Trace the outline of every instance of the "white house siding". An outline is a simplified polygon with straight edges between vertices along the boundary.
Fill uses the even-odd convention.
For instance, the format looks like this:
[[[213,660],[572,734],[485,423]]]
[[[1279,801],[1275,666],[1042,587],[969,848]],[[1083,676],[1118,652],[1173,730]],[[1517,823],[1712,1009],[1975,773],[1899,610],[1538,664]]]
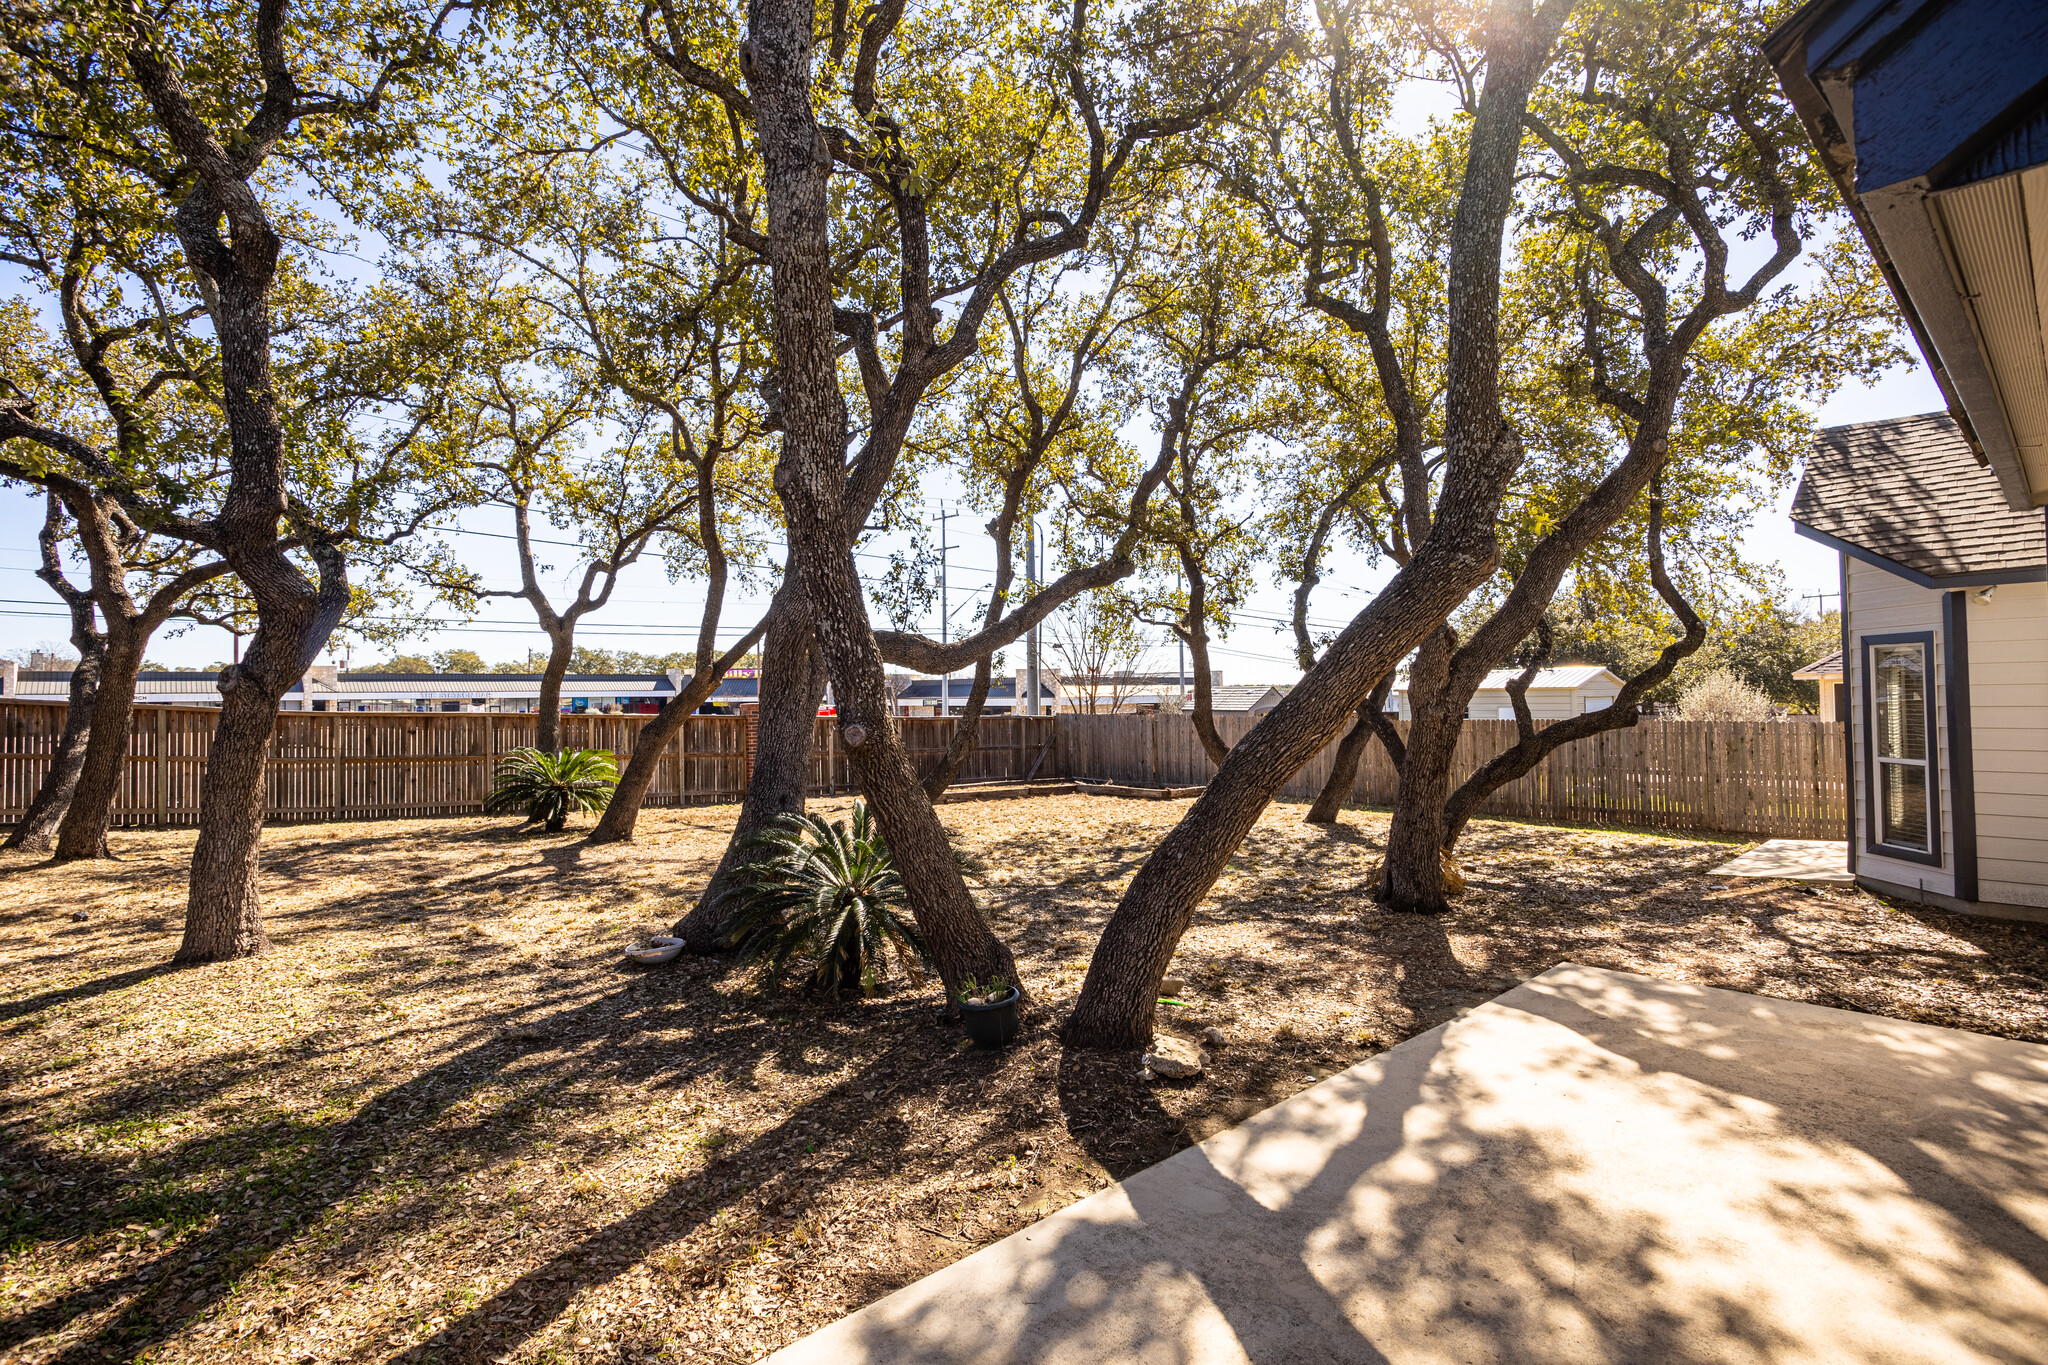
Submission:
[[[1599,709],[1618,695],[1619,688],[1602,677],[1577,688],[1530,689],[1526,696],[1532,718],[1539,721],[1566,719],[1590,709]],[[1511,700],[1504,689],[1481,689],[1474,694],[1468,713],[1475,719],[1512,718]]]
[[[2001,584],[1988,604],[1967,597],[1973,752],[1976,777],[1980,900],[2048,908],[2048,583]]]
[[[1941,593],[1921,588],[1894,574],[1851,559],[1846,562],[1849,654],[1845,664],[1852,708],[1853,766],[1856,808],[1856,866],[1859,874],[1906,888],[1920,888],[1944,896],[1954,896],[1952,804],[1945,689],[1941,657],[1945,643],[1941,627]],[[1869,813],[1865,804],[1870,756],[1864,728],[1863,636],[1928,631],[1934,636],[1932,664],[1942,863],[1941,867],[1886,857],[1868,851]],[[1985,745],[1980,737],[1975,752],[1981,757]]]

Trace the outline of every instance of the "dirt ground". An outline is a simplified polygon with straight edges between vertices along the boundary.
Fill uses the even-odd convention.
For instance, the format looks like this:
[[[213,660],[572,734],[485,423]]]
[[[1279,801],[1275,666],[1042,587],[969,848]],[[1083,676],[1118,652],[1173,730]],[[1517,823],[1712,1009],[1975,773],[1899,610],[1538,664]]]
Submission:
[[[649,812],[635,845],[594,851],[477,819],[288,827],[267,834],[266,895],[275,951],[245,962],[173,971],[190,833],[116,833],[120,862],[57,869],[9,854],[0,869],[0,1361],[747,1361],[1565,959],[2027,1039],[2048,1040],[2048,928],[1961,919],[1884,904],[1856,890],[1714,880],[1705,873],[1749,844],[1479,821],[1463,849],[1471,890],[1444,919],[1378,915],[1365,893],[1386,817],[1353,811],[1334,832],[1307,828],[1293,803],[1271,809],[1202,910],[1175,963],[1189,985],[1161,1025],[1228,1034],[1207,1074],[1189,1083],[1143,1082],[1133,1055],[1065,1053],[1054,1039],[1101,924],[1145,854],[1188,804],[1071,797],[946,806],[941,813],[980,868],[972,880],[1042,1005],[1018,1046],[997,1055],[964,1049],[933,988],[835,1004],[756,992],[747,976],[713,960],[635,969],[619,948],[679,914],[720,851],[732,808]]]

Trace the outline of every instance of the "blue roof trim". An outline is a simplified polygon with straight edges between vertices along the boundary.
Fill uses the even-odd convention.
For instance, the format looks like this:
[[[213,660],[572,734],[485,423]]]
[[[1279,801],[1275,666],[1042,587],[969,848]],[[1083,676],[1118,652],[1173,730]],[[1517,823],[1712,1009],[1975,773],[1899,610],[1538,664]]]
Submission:
[[[2043,51],[2048,49],[2048,7],[2037,0],[1954,0],[1947,5],[1922,5],[1890,39],[1849,62],[1854,80],[1854,131],[1859,193],[1924,177],[1941,178],[2038,106],[2044,85]]]
[[[2048,162],[2048,102],[2044,102],[1990,145],[1965,162],[1943,180],[1941,187],[1948,188],[1979,182]]]
[[[1861,0],[1838,8],[1808,35],[1808,73],[1842,66],[1869,57],[1878,47],[1914,22],[1930,0]]]

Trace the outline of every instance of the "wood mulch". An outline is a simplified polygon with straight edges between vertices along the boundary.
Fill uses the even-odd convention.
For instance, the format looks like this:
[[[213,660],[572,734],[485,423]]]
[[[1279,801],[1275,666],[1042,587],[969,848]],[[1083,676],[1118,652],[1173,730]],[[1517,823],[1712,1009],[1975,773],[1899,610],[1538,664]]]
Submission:
[[[0,1361],[748,1361],[1565,959],[2032,1040],[2048,1040],[2048,928],[1960,919],[1882,903],[1856,890],[1713,880],[1706,872],[1749,844],[1493,822],[1475,824],[1464,851],[1471,891],[1442,919],[1379,915],[1365,895],[1386,817],[1354,811],[1332,832],[1307,828],[1295,803],[1269,810],[1199,915],[1174,966],[1187,991],[1160,1011],[1166,1028],[1228,1035],[1204,1077],[1147,1084],[1133,1055],[1066,1053],[1054,1039],[1102,922],[1135,869],[1188,804],[1074,796],[943,807],[1041,1006],[1018,1046],[998,1055],[963,1049],[932,988],[831,1005],[792,993],[765,996],[722,961],[633,969],[619,948],[679,913],[721,849],[732,808],[649,812],[634,846],[596,850],[474,819],[283,827],[266,834],[266,896],[275,950],[252,961],[173,971],[190,833],[115,833],[119,862],[54,868],[10,853],[0,871]]]

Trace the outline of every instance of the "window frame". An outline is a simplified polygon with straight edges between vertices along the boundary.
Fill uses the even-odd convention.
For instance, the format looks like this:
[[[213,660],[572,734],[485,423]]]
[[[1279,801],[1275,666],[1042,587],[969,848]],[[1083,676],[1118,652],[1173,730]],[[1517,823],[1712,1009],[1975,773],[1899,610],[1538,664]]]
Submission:
[[[1936,654],[1934,631],[1860,635],[1858,639],[1858,661],[1861,674],[1861,746],[1863,750],[1864,830],[1863,850],[1870,855],[1936,867],[1944,866],[1939,755],[1943,733],[1938,729]],[[1880,762],[1876,747],[1873,656],[1877,647],[1919,646],[1926,684],[1923,690],[1924,732],[1927,738],[1926,773],[1928,809],[1929,848],[1925,851],[1879,841],[1878,781]]]

